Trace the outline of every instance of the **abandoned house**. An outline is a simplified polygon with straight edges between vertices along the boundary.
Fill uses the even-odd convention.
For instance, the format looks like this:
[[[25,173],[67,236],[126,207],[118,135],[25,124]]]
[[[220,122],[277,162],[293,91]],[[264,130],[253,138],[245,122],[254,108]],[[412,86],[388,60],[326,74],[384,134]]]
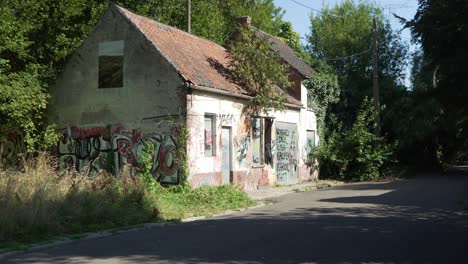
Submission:
[[[52,90],[50,117],[63,131],[64,137],[57,146],[61,167],[72,166],[80,170],[97,171],[101,169],[111,169],[117,172],[126,164],[137,165],[146,142],[155,145],[152,173],[159,181],[166,184],[177,184],[180,180],[179,170],[180,160],[177,155],[179,124],[185,124],[189,139],[185,146],[190,173],[188,179],[193,188],[203,185],[237,184],[246,190],[269,184],[292,184],[316,177],[316,173],[307,163],[307,147],[317,143],[315,114],[307,109],[307,91],[302,82],[313,75],[313,70],[296,56],[292,50],[280,40],[263,32],[257,31],[271,40],[272,47],[289,66],[293,87],[287,91],[286,110],[265,116],[245,116],[242,110],[250,98],[245,91],[223,75],[219,68],[228,69],[227,50],[213,42],[133,13],[116,5],[111,5],[100,20],[94,30],[67,63]],[[249,18],[243,18],[245,23],[249,23]]]

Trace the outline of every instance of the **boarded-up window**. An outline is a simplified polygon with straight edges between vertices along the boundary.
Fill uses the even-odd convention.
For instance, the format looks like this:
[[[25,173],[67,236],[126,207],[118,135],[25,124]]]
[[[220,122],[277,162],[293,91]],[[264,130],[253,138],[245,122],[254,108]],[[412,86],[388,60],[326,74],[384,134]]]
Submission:
[[[105,42],[99,43],[99,48],[98,53],[99,57],[98,66],[99,64],[98,87],[101,88],[119,88],[123,87],[123,73],[124,51],[124,41],[123,40],[119,41],[115,41]]]
[[[259,165],[263,164],[262,151],[263,134],[262,119],[260,118],[252,118],[252,154],[253,164],[255,165]]]
[[[214,156],[215,154],[215,132],[214,134],[215,128],[215,120],[214,115],[205,115],[204,120],[204,142],[205,150],[204,148],[205,156]]]

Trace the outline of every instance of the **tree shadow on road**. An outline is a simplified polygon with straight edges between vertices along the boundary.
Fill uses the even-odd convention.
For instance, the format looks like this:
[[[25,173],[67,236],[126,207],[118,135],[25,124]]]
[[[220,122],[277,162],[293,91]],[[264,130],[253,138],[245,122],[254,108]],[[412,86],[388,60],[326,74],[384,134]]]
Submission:
[[[448,179],[430,178],[408,182],[404,181],[376,184],[363,184],[337,187],[330,190],[293,194],[286,198],[287,202],[274,204],[265,207],[231,216],[125,233],[105,238],[77,242],[61,247],[21,256],[13,256],[8,263],[65,263],[87,263],[97,259],[100,263],[113,262],[119,260],[123,263],[154,263],[159,261],[163,263],[362,263],[466,263],[468,259],[467,255],[468,235],[468,212],[457,207],[457,199],[467,200],[468,181],[465,177]],[[336,192],[336,197],[315,200],[312,206],[282,208],[294,199],[303,200],[312,195],[319,196],[329,191]],[[367,192],[375,192],[375,195],[358,195]]]

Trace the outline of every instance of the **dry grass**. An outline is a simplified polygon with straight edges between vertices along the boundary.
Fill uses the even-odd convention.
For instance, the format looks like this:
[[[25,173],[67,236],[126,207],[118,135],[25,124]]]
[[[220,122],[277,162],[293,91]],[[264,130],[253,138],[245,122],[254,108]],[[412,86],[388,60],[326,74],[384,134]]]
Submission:
[[[23,171],[0,170],[0,248],[10,248],[55,237],[118,227],[134,225],[147,222],[166,220],[180,220],[187,217],[216,214],[225,210],[249,207],[255,203],[245,193],[233,186],[204,187],[196,189],[179,186],[164,188],[157,184],[151,188],[145,185],[140,177],[132,177],[124,171],[117,177],[102,173],[94,177],[90,177],[74,172],[57,172],[55,161],[43,153],[38,158],[25,162]]]
[[[157,211],[150,205],[155,204],[139,180],[126,176],[114,177],[101,174],[92,178],[76,173],[57,173],[52,159],[43,154],[36,159],[24,163],[24,170],[20,172],[16,171],[0,170],[0,247],[7,242],[29,242],[59,235],[85,232],[100,229],[140,223],[150,221],[157,217]]]

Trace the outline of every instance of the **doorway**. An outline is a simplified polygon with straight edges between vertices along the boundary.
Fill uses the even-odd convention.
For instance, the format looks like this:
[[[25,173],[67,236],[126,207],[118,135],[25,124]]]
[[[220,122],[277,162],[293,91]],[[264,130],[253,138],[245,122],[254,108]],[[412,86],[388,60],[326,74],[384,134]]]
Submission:
[[[231,140],[231,127],[224,127],[223,125],[221,137],[222,149],[222,185],[231,183],[232,162],[231,161],[231,145],[232,147]]]

